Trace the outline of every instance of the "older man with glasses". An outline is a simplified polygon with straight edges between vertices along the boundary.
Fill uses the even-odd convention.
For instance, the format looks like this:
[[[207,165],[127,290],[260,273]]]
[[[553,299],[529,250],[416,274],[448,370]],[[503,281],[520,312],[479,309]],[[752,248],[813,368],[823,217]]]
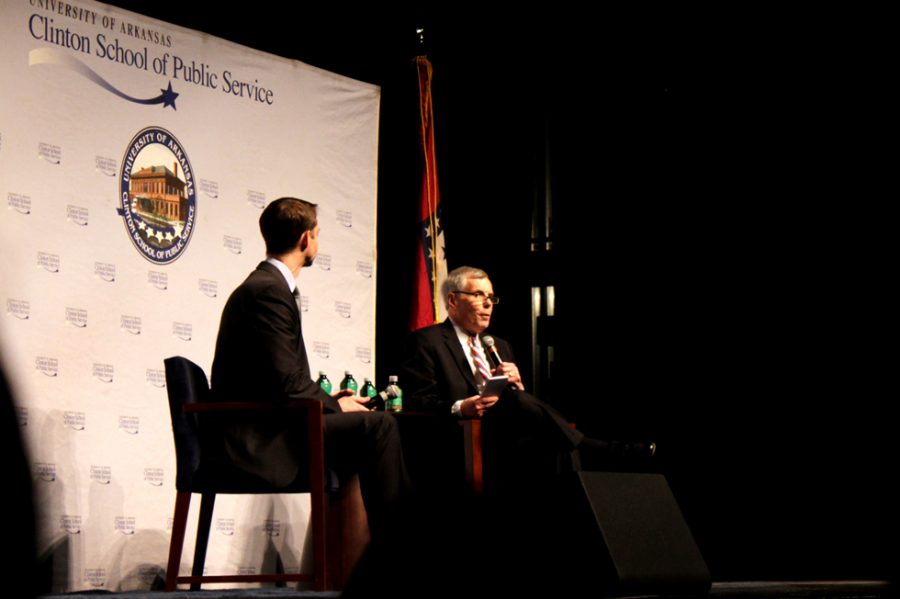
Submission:
[[[451,271],[441,288],[449,316],[444,322],[415,331],[411,336],[407,353],[401,369],[401,379],[409,408],[460,418],[477,418],[483,420],[487,485],[498,476],[518,484],[580,467],[580,453],[592,461],[597,457],[632,456],[650,457],[655,451],[655,444],[629,444],[591,439],[572,427],[551,407],[525,391],[511,346],[501,339],[485,336],[494,308],[499,302],[488,275],[481,269],[464,266]],[[499,392],[483,393],[484,385],[489,378],[501,375],[507,377],[509,383]],[[502,466],[503,473],[496,465],[492,472],[487,468],[489,463]]]

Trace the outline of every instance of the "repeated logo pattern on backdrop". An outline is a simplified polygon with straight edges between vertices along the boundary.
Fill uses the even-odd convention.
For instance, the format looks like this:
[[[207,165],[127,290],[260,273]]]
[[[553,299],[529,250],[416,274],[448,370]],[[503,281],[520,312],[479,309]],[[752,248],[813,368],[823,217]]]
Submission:
[[[184,354],[209,372],[221,309],[229,294],[265,256],[257,225],[260,211],[277,196],[295,195],[320,204],[321,255],[299,278],[306,341],[313,371],[325,370],[334,380],[350,369],[358,379],[374,376],[375,211],[379,88],[88,0],[0,0],[0,199],[5,204],[0,217],[0,356],[17,396],[16,416],[28,447],[39,515],[39,552],[53,559],[53,591],[148,589],[164,571],[174,503],[175,465],[163,366],[165,357]],[[274,547],[286,571],[303,571],[312,565],[302,551],[307,528],[308,498],[290,495],[261,498],[223,498],[217,502],[208,568],[225,573],[259,571],[267,547]]]

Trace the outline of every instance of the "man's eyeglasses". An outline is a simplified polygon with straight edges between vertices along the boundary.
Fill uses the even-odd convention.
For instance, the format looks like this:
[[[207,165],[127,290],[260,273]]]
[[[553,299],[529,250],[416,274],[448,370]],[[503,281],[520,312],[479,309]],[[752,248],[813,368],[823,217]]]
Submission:
[[[474,297],[476,302],[484,303],[487,302],[493,305],[496,305],[500,303],[500,299],[493,295],[488,296],[484,292],[480,291],[473,292],[463,291],[458,290],[453,292],[455,293],[466,294]]]

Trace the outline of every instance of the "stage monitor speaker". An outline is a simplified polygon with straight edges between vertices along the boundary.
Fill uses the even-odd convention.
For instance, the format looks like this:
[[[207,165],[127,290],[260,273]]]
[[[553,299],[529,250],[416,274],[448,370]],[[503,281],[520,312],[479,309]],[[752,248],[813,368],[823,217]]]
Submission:
[[[582,509],[578,518],[592,522],[587,528],[584,543],[588,551],[582,553],[582,567],[597,574],[602,579],[597,582],[611,594],[682,594],[707,593],[710,587],[710,573],[664,477],[659,474],[612,472],[582,472],[578,474],[582,498],[586,499],[587,509]],[[601,563],[591,563],[599,554]]]

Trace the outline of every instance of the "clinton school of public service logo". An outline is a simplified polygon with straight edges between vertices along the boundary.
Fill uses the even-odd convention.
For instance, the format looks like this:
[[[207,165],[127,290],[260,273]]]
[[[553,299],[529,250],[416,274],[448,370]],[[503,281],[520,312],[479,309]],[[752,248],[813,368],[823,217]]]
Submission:
[[[196,222],[196,201],[193,171],[184,148],[172,133],[159,127],[149,127],[138,132],[130,142],[123,159],[119,175],[120,191],[118,214],[123,217],[128,235],[136,248],[145,258],[156,264],[168,264],[177,259],[188,245]]]

